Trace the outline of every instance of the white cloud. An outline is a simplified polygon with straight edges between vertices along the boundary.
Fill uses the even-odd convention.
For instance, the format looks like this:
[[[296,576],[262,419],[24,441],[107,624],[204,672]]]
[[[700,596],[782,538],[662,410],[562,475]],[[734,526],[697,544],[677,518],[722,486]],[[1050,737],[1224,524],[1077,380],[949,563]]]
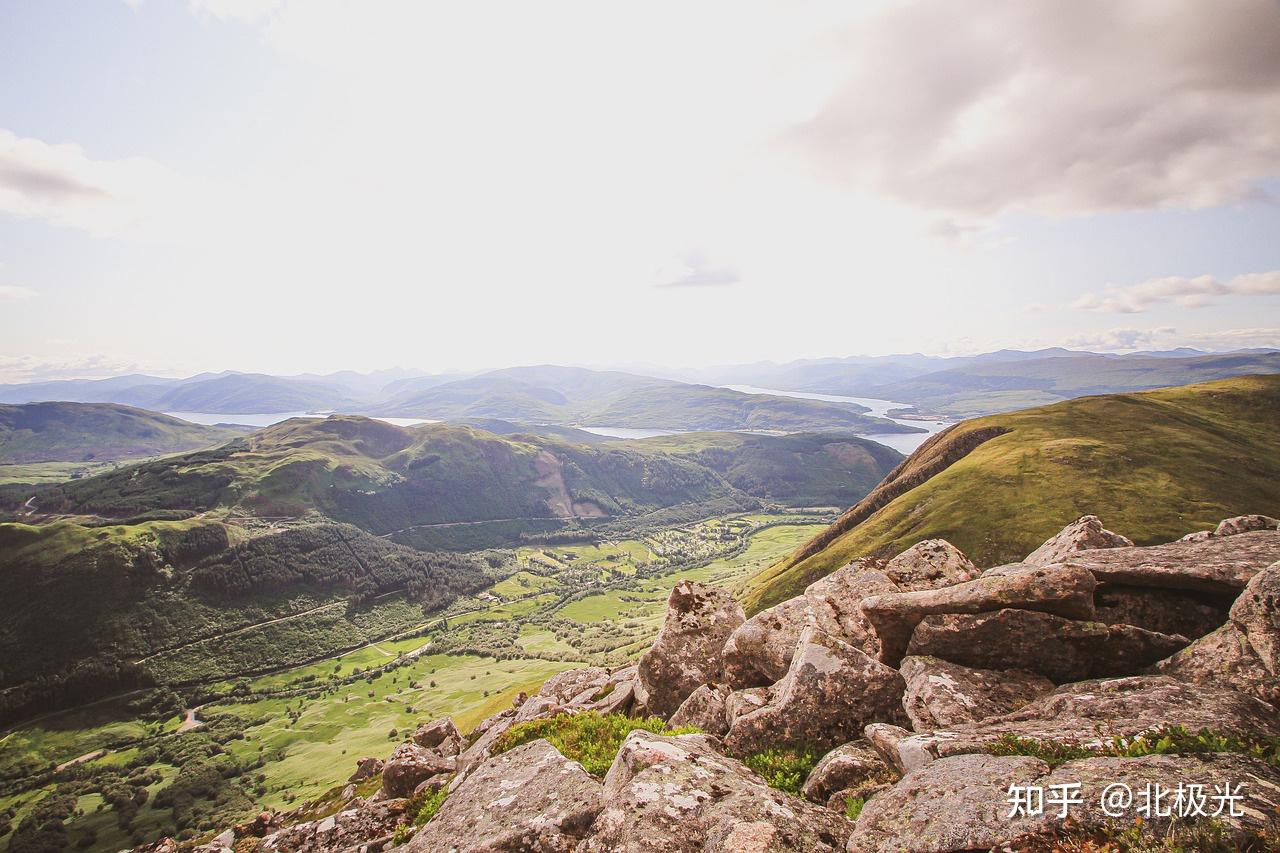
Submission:
[[[689,287],[720,286],[734,284],[741,280],[741,274],[731,266],[713,264],[706,251],[699,249],[690,249],[682,254],[678,262],[669,267],[660,268],[656,276],[656,287]]]
[[[1156,278],[1130,285],[1106,287],[1101,294],[1087,294],[1071,303],[1071,307],[1081,310],[1114,313],[1138,313],[1158,304],[1171,302],[1185,308],[1199,308],[1211,304],[1214,297],[1234,295],[1280,295],[1280,270],[1239,275],[1222,282],[1209,274],[1191,278],[1176,276]]]
[[[96,379],[147,371],[137,363],[126,361],[100,354],[78,356],[74,355],[53,359],[43,359],[31,356],[0,356],[0,383],[21,383],[68,379]]]
[[[928,208],[962,216],[988,217],[1013,209],[1065,214],[1172,206],[1194,208],[1217,205],[1257,195],[1257,180],[1280,173],[1280,7],[1268,0],[1166,0],[1117,3],[1112,0],[995,0],[980,7],[943,0],[897,3],[874,17],[848,26],[826,46],[846,63],[846,81],[816,114],[784,137],[827,175]]]
[[[190,7],[195,13],[223,20],[235,20],[247,22],[254,22],[265,18],[282,5],[283,0],[189,0]]]
[[[1212,332],[1180,331],[1172,327],[1142,328],[1117,328],[1101,332],[1069,337],[1060,344],[1071,348],[1110,352],[1120,352],[1140,350],[1165,350],[1180,347],[1189,347],[1211,351],[1225,351],[1253,348],[1272,348],[1280,346],[1280,327],[1242,328]]]
[[[35,291],[25,287],[10,285],[0,285],[0,302],[11,301],[18,301],[28,299],[35,295]]]

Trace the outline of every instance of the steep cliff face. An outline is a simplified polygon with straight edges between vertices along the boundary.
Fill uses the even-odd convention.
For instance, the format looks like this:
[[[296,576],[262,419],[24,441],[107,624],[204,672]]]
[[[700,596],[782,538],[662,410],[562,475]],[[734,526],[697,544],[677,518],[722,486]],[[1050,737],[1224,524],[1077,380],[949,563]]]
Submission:
[[[722,591],[684,581],[673,590],[661,638],[635,666],[568,670],[480,725],[465,739],[447,718],[424,724],[383,763],[365,758],[323,815],[313,806],[228,829],[199,850],[270,851],[408,850],[675,851],[776,850],[858,851],[1016,849],[1191,849],[1266,849],[1280,831],[1276,794],[1280,783],[1280,523],[1266,515],[1240,516],[1167,544],[1140,548],[1090,515],[1067,526],[1019,561],[980,572],[951,542],[926,540],[888,561],[860,560],[750,620]],[[1154,808],[1149,797],[1157,784],[1166,792],[1199,790],[1209,809]],[[1069,803],[1044,809],[1015,791],[1070,791]],[[1107,799],[1117,784],[1149,799]],[[181,849],[169,840],[138,849],[155,853]]]

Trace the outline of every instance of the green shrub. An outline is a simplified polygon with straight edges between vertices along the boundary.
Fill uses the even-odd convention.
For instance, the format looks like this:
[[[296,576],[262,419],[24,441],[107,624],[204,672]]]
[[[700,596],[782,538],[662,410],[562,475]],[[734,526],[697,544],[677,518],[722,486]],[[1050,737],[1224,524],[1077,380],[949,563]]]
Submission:
[[[624,740],[631,731],[640,730],[662,735],[675,735],[699,732],[696,727],[688,726],[671,729],[658,717],[634,718],[619,714],[602,715],[592,711],[579,714],[562,714],[547,719],[535,720],[514,725],[498,738],[494,747],[494,754],[499,754],[540,738],[547,740],[568,758],[578,761],[589,774],[600,778],[607,772]]]
[[[435,817],[446,798],[448,793],[447,788],[442,788],[435,791],[427,792],[417,798],[416,811],[412,820],[413,826],[421,827]],[[414,811],[414,804],[411,803],[410,811]]]
[[[856,821],[867,801],[865,797],[846,797],[845,806],[845,816],[852,821]]]
[[[1280,767],[1280,738],[1230,734],[1203,729],[1195,734],[1180,726],[1171,726],[1131,738],[1116,738],[1097,747],[1089,747],[1073,742],[1045,741],[1005,734],[987,748],[988,753],[1001,756],[1016,755],[1036,757],[1055,767],[1069,761],[1096,756],[1135,757],[1156,754],[1238,753],[1259,759],[1275,767]]]
[[[790,749],[768,749],[745,758],[744,763],[764,779],[771,787],[797,796],[804,782],[819,758],[810,750],[797,751]]]

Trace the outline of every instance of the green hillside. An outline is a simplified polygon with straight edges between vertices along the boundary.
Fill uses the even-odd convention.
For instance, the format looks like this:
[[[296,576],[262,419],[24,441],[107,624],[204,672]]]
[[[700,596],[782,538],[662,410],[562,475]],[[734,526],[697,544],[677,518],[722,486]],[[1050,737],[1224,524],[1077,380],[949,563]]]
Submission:
[[[198,425],[158,413],[116,404],[47,402],[21,405],[0,405],[0,465],[45,462],[97,462],[162,455],[212,446],[243,434],[243,430]]]
[[[925,443],[877,489],[799,551],[755,576],[747,585],[746,606],[753,612],[798,594],[805,586],[858,556],[893,554],[925,538],[940,537],[953,542],[982,567],[1018,560],[1071,521],[1085,514],[1099,515],[1110,528],[1144,544],[1166,541],[1213,525],[1222,518],[1244,513],[1280,513],[1280,376],[1253,376],[1148,392],[1083,398],[1040,408],[965,421]]]
[[[721,432],[666,436],[630,442],[631,446],[662,451],[689,458],[718,472],[732,485],[752,495],[796,506],[842,506],[855,502],[875,488],[904,457],[896,451],[870,440],[847,434],[833,433],[801,433],[779,436]]]

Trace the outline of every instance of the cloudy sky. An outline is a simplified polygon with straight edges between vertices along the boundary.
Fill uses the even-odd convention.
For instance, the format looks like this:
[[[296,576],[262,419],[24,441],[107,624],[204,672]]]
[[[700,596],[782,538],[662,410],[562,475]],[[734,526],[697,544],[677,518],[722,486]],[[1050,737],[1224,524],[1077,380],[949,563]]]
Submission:
[[[1280,345],[1280,4],[1273,0],[1016,0],[856,3],[807,0],[648,3],[347,0],[0,0],[0,381],[145,370],[166,373],[235,369],[284,373],[407,366],[436,370],[537,362],[694,364],[911,351],[941,354],[1057,344],[1111,349]]]

